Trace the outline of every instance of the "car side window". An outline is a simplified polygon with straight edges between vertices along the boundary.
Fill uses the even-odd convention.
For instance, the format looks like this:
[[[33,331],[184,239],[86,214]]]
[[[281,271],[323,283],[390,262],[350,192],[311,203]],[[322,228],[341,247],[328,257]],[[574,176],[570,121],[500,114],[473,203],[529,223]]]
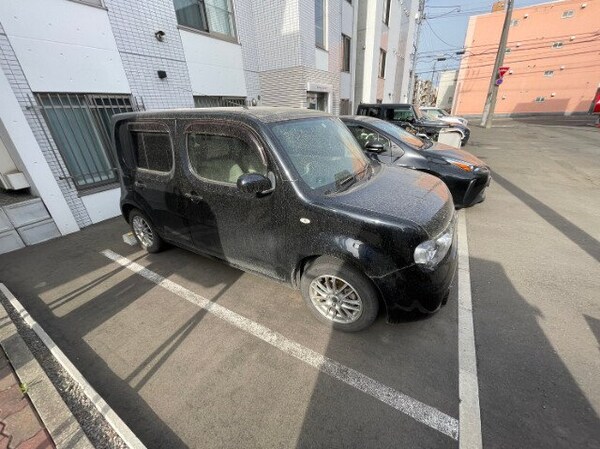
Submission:
[[[163,127],[158,124],[144,124],[145,126],[134,126],[131,128],[132,142],[136,165],[138,169],[148,170],[157,172],[168,173],[173,169],[173,155],[171,139],[167,127]]]
[[[188,156],[191,168],[197,176],[206,180],[219,183],[235,185],[240,176],[247,173],[258,173],[267,176],[267,168],[254,145],[250,142],[240,138],[204,132],[188,132],[187,139]]]
[[[383,144],[385,152],[390,149],[391,144],[390,140],[378,133],[372,130],[362,126],[358,125],[349,125],[348,127],[363,149],[365,149],[367,143],[379,143]]]
[[[414,115],[410,109],[387,109],[386,112],[386,120],[395,121],[410,121],[414,119]]]

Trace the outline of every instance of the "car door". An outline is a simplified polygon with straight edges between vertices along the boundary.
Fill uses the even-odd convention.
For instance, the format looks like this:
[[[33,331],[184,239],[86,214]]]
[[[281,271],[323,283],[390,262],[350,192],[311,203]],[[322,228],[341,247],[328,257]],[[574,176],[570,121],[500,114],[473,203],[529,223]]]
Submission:
[[[164,238],[178,243],[191,244],[191,238],[184,217],[178,213],[179,207],[177,203],[181,201],[178,184],[175,175],[175,162],[171,129],[166,122],[134,122],[129,125],[129,129],[136,167],[134,177],[134,187],[136,198]]]
[[[244,194],[238,190],[236,182],[243,173],[260,173],[275,181],[274,167],[270,165],[263,145],[256,132],[249,127],[238,122],[221,120],[191,122],[184,130],[183,166],[184,170],[184,195],[187,199],[186,213],[194,245],[200,250],[245,268],[275,276],[282,235],[279,225],[284,213],[277,185],[271,192],[255,195]]]
[[[383,163],[388,164],[392,162],[392,144],[391,140],[384,136],[382,134],[371,128],[362,124],[357,123],[347,122],[346,124],[367,155],[374,158]],[[378,153],[370,152],[366,147],[368,143],[376,143],[384,145],[384,150]]]

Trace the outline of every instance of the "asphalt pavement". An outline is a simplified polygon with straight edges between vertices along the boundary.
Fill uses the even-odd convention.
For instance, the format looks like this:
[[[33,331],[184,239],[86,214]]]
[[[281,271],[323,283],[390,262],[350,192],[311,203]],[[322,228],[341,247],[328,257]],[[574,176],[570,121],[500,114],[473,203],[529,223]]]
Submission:
[[[357,334],[330,332],[309,314],[298,292],[275,282],[231,268],[221,263],[175,248],[152,256],[121,241],[128,226],[118,217],[65,237],[0,256],[0,280],[6,284],[102,396],[148,447],[249,447],[314,448],[356,447],[457,448],[459,442],[340,379],[352,370],[449,417],[459,418],[457,292],[454,288],[447,306],[428,319],[409,319],[388,325],[381,316],[372,328]],[[502,119],[491,131],[474,127],[468,149],[487,162],[495,173],[485,202],[466,210],[484,448],[539,447],[600,448],[600,294],[600,130],[567,122],[549,125]],[[311,352],[322,355],[342,366],[337,378],[185,299],[190,296],[205,298]],[[107,258],[102,251],[107,249],[147,269],[144,276]],[[169,288],[157,285],[156,280],[167,279]]]

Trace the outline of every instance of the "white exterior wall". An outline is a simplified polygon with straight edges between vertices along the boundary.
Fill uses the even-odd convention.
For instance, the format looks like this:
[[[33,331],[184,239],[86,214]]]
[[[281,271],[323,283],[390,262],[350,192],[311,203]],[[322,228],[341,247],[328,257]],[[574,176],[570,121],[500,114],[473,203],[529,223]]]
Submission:
[[[238,44],[218,39],[187,30],[180,30],[181,38],[189,72],[192,90],[194,95],[213,95],[246,96],[247,92],[246,88],[241,46]]]
[[[0,5],[0,19],[32,91],[37,92],[82,92],[105,93],[129,93],[130,89],[111,28],[106,10],[65,0],[1,0]]]
[[[447,71],[441,72],[438,87],[437,93],[436,106],[445,109],[451,109],[454,98],[454,94],[456,87],[457,83],[458,71],[456,70]]]

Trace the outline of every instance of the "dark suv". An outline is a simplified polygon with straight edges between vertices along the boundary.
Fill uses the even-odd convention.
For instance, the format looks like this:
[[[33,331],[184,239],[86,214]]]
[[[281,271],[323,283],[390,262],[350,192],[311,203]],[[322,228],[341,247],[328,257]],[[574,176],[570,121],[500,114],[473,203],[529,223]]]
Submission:
[[[225,108],[160,111],[121,114],[114,117],[114,141],[122,185],[121,210],[142,247],[156,253],[168,242],[195,252],[219,258],[234,266],[288,283],[300,289],[307,304],[317,318],[337,329],[352,331],[363,329],[374,321],[381,303],[389,315],[398,310],[436,311],[446,300],[456,266],[454,206],[449,192],[443,182],[433,176],[373,162],[367,158],[350,132],[340,120],[323,113],[298,109],[262,108]]]
[[[468,141],[470,136],[470,132],[469,128],[463,125],[453,124],[439,120],[433,120],[428,118],[417,108],[410,104],[402,104],[359,104],[357,111],[357,115],[367,116],[381,119],[395,124],[409,130],[413,129],[418,133],[423,134],[432,139],[437,141],[440,130],[453,128],[461,133],[461,145],[464,146]]]

